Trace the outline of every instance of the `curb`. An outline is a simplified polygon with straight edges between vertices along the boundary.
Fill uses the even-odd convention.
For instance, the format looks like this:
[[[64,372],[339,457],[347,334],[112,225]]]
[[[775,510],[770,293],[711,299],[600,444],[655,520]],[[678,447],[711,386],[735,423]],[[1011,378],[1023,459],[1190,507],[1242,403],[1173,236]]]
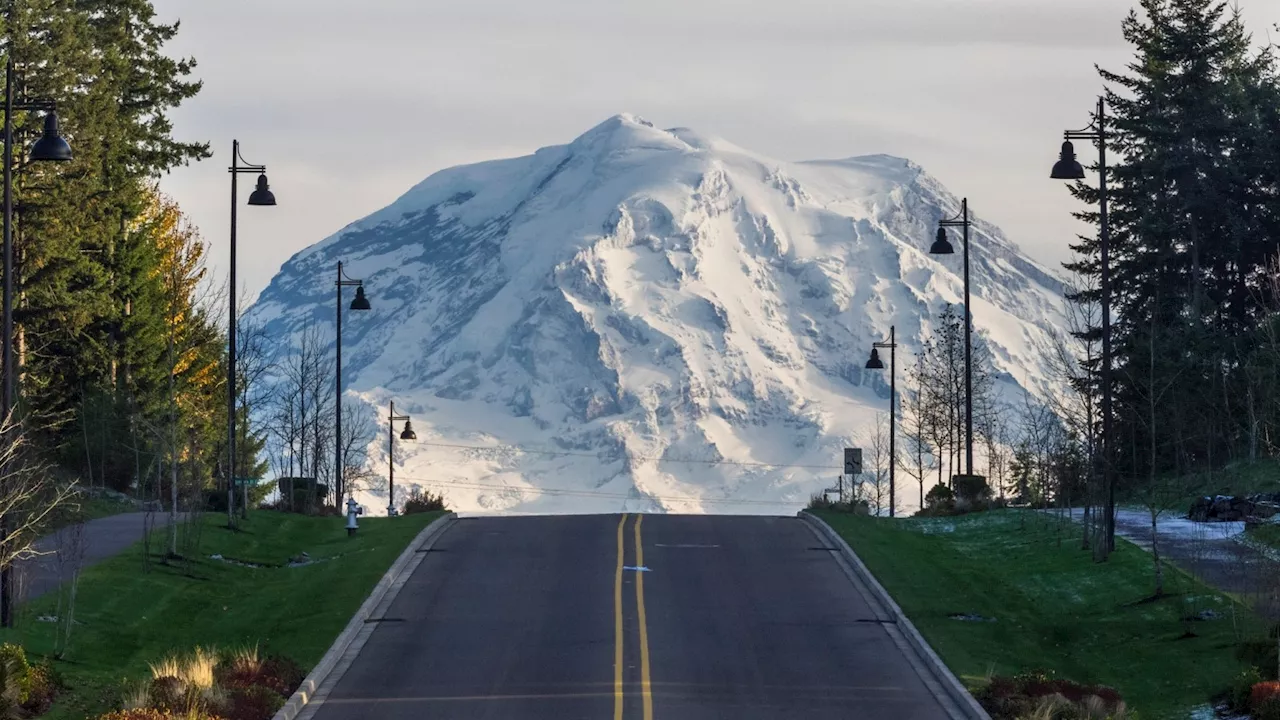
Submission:
[[[347,658],[349,649],[358,652],[368,634],[361,635],[361,631],[372,630],[372,625],[366,622],[383,603],[392,601],[403,584],[421,562],[426,553],[421,551],[428,548],[458,519],[454,513],[447,513],[429,524],[409,544],[384,575],[317,665],[307,676],[282,708],[273,716],[271,720],[296,720],[330,677],[343,659]],[[355,648],[351,647],[357,639],[362,640]],[[337,677],[332,678],[335,682],[344,673],[338,673]]]
[[[849,566],[878,602],[889,614],[908,644],[932,674],[940,687],[969,720],[991,720],[990,716],[973,697],[926,641],[892,598],[842,537],[824,521],[806,510],[797,515],[837,547]]]

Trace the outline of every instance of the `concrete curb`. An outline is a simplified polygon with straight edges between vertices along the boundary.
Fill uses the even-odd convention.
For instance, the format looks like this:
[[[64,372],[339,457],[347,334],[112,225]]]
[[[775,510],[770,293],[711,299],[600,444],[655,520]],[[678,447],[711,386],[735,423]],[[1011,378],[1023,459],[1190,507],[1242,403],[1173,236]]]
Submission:
[[[978,703],[925,640],[885,589],[877,580],[844,539],[824,521],[806,510],[799,513],[799,517],[808,523],[833,544],[882,608],[886,610],[901,632],[907,643],[932,674],[941,688],[969,720],[991,720],[990,716]]]
[[[314,669],[308,675],[297,690],[271,720],[296,720],[329,679],[337,681],[345,671],[345,667],[334,677],[330,677],[344,658],[349,662],[372,630],[372,625],[366,622],[380,606],[393,600],[406,579],[412,574],[431,546],[458,518],[449,512],[431,523],[419,533],[390,567]],[[352,647],[358,638],[359,644]]]

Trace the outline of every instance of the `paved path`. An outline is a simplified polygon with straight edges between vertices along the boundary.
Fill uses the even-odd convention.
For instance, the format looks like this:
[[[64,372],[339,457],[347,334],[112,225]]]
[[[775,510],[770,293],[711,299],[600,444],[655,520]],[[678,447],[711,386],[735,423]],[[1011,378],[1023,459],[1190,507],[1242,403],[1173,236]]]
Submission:
[[[33,599],[53,590],[70,577],[74,557],[75,531],[71,526],[38,540],[34,546],[42,555],[17,564],[19,575],[18,591],[22,601]],[[82,525],[83,567],[87,567],[120,553],[142,539],[143,528],[147,513],[133,512],[88,521]],[[152,513],[151,522],[156,528],[168,526],[169,519],[167,512]]]
[[[505,719],[726,720],[848,720],[944,720],[949,716],[820,539],[797,517],[615,516],[464,518],[444,533],[398,595],[359,654],[313,715],[316,720]]]
[[[1280,564],[1275,553],[1269,555],[1240,541],[1244,536],[1244,522],[1223,522],[1199,523],[1167,512],[1157,522],[1159,549],[1162,557],[1194,575],[1208,584],[1251,601],[1269,617],[1280,619]],[[1144,510],[1118,508],[1117,513],[1117,534],[1150,551],[1152,546],[1151,514]],[[1073,517],[1079,519],[1081,510],[1073,510]]]

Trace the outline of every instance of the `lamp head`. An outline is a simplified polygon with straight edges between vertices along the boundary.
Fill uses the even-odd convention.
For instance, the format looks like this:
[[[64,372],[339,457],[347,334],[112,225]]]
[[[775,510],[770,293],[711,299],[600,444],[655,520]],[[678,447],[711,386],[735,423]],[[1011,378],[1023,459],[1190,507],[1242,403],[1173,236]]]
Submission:
[[[65,162],[73,159],[72,151],[66,140],[60,136],[58,119],[55,112],[49,112],[44,119],[44,130],[42,136],[32,147],[30,157],[31,161],[46,161]]]
[[[264,174],[260,174],[257,183],[257,187],[250,196],[248,200],[248,205],[255,206],[274,206],[277,204],[274,196],[269,187],[267,176]]]
[[[869,359],[865,366],[866,369],[882,370],[885,366],[879,356],[877,348],[872,348],[870,359]]]
[[[949,242],[945,228],[939,227],[937,231],[935,241],[930,249],[930,254],[954,254],[954,249],[950,242]]]
[[[363,286],[357,286],[356,296],[350,304],[350,310],[359,310],[366,311],[371,309],[371,305],[365,294]]]
[[[1085,178],[1085,171],[1081,164],[1077,161],[1073,145],[1070,141],[1064,141],[1061,148],[1059,160],[1054,165],[1050,175],[1050,179],[1073,180]]]
[[[411,424],[411,420],[406,420],[404,429],[400,436],[401,440],[416,440],[417,438],[416,434],[413,430]]]

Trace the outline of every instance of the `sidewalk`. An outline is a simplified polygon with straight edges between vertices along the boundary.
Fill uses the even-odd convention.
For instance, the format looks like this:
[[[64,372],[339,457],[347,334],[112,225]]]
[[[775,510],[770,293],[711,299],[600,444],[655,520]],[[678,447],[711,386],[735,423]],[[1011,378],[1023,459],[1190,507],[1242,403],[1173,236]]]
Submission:
[[[70,577],[75,563],[74,543],[76,526],[71,526],[38,540],[35,544],[36,551],[46,554],[15,564],[20,577],[17,587],[20,603],[33,599],[53,590]],[[91,520],[80,525],[83,534],[81,540],[83,558],[80,564],[82,570],[120,553],[141,540],[147,513],[133,512]],[[157,512],[150,515],[153,528],[167,527],[169,521],[169,513]]]

